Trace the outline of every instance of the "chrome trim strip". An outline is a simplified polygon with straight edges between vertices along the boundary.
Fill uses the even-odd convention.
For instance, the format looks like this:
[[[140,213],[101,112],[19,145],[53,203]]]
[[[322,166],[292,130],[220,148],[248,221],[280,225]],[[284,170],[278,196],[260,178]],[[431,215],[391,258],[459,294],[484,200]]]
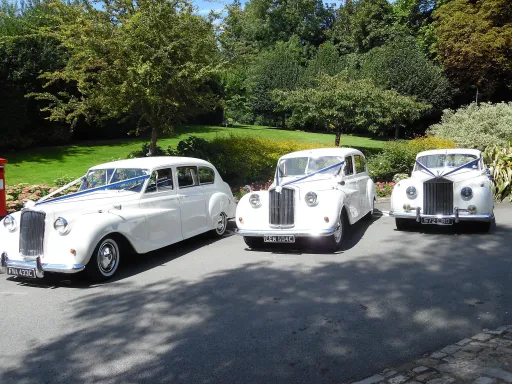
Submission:
[[[333,235],[336,229],[332,228],[327,229],[316,230],[300,230],[296,231],[282,230],[254,230],[236,229],[235,234],[243,236],[254,237],[262,237],[266,235],[285,236],[292,235],[296,237],[323,237]]]
[[[6,252],[1,254],[0,267],[0,273],[6,273],[7,267],[24,268],[36,268],[36,276],[40,278],[44,277],[44,272],[52,272],[70,274],[79,272],[85,269],[85,265],[79,264],[72,264],[68,265],[64,264],[58,264],[42,263],[40,257],[38,257],[33,261],[9,260]]]
[[[420,218],[449,218],[454,219],[455,222],[462,221],[492,221],[494,218],[494,214],[483,214],[459,215],[458,212],[464,210],[458,210],[457,214],[447,215],[428,215],[420,214]],[[417,221],[417,216],[416,212],[396,212],[390,211],[389,216],[399,218],[416,219]]]

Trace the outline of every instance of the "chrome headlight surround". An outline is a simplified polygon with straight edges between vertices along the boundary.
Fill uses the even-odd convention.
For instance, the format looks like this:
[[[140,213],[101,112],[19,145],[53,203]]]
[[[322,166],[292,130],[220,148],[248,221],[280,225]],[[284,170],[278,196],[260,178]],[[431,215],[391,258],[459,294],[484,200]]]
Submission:
[[[307,205],[311,207],[318,205],[318,197],[316,193],[311,191],[311,192],[306,193],[304,199]]]
[[[3,224],[6,229],[10,232],[14,232],[16,230],[17,226],[17,225],[16,221],[12,215],[7,215],[3,220]]]
[[[469,187],[465,187],[461,189],[461,196],[463,200],[467,201],[472,199],[473,195],[473,193],[472,188]]]
[[[250,205],[254,208],[258,208],[262,205],[259,194],[255,193],[254,193],[250,195],[249,200]]]
[[[417,189],[413,186],[409,186],[406,190],[406,194],[408,198],[412,200],[416,198],[418,196]]]
[[[58,217],[55,221],[53,227],[54,225],[54,229],[62,235],[67,234],[69,231],[69,226],[68,221],[61,217]]]

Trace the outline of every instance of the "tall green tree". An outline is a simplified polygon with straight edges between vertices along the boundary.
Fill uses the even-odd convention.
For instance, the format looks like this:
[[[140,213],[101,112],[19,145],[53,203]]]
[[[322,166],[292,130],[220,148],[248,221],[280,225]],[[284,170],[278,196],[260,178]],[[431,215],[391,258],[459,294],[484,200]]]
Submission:
[[[331,41],[337,46],[341,53],[363,53],[368,51],[375,47],[383,45],[389,38],[392,32],[393,11],[392,7],[387,0],[346,0],[337,11],[337,16],[330,33]]]
[[[7,149],[23,148],[36,144],[40,145],[65,142],[69,137],[69,130],[63,126],[54,124],[48,124],[38,110],[44,105],[35,100],[28,99],[24,96],[31,92],[38,92],[43,90],[43,81],[38,78],[42,72],[59,70],[64,66],[67,59],[67,53],[58,40],[44,33],[45,29],[56,25],[54,10],[50,1],[28,2],[22,7],[4,0],[0,5],[0,101],[0,148]],[[56,92],[66,90],[61,84],[55,84],[51,89]]]
[[[298,89],[293,91],[274,91],[274,98],[280,107],[291,110],[293,119],[304,124],[313,123],[322,124],[336,132],[335,145],[339,147],[342,130],[348,131],[355,129],[365,130],[375,134],[386,134],[394,130],[396,134],[402,126],[420,118],[422,112],[428,105],[418,102],[414,98],[400,95],[395,90],[385,90],[374,85],[371,81],[365,80],[350,81],[344,72],[336,76],[321,76],[315,87]]]
[[[297,38],[293,38],[287,42],[278,42],[270,49],[262,51],[257,57],[250,74],[251,90],[250,88],[252,110],[254,114],[264,116],[270,122],[278,117],[281,121],[281,125],[284,129],[285,125],[286,110],[282,110],[276,114],[276,105],[272,97],[272,93],[275,89],[286,91],[292,90],[298,87],[303,69],[301,65],[301,60],[303,53],[301,44]]]
[[[464,91],[472,92],[470,87],[478,86],[480,93],[484,94],[488,99],[496,99],[511,98],[510,88],[512,83],[512,6],[509,0],[451,0],[440,6],[434,13],[436,37],[438,41],[437,46],[437,52],[451,80]]]
[[[441,68],[428,59],[414,37],[401,37],[381,47],[375,48],[360,58],[359,65],[358,77],[371,79],[378,85],[388,89],[393,89],[403,95],[414,96],[420,101],[432,105],[433,112],[440,112],[450,104],[452,91],[450,85]]]
[[[286,42],[296,35],[303,45],[318,46],[327,40],[326,31],[329,30],[334,20],[334,11],[330,6],[326,6],[322,0],[251,0],[245,3],[243,10],[238,0],[227,7],[228,13],[222,24],[222,32],[220,38],[223,49],[229,53],[236,47],[240,51],[242,47],[246,52],[248,47],[259,50],[271,47],[277,42]]]
[[[60,7],[60,23],[54,34],[69,52],[70,58],[63,70],[45,73],[48,85],[61,81],[78,84],[78,93],[39,93],[36,98],[49,100],[50,119],[74,124],[82,116],[93,119],[137,117],[140,122],[139,129],[151,129],[151,154],[155,153],[157,139],[162,132],[172,132],[175,125],[216,105],[216,97],[207,84],[213,75],[218,56],[216,40],[212,24],[194,13],[192,4],[185,0],[140,0],[136,2],[125,0],[108,0],[99,8],[90,7],[87,3]]]

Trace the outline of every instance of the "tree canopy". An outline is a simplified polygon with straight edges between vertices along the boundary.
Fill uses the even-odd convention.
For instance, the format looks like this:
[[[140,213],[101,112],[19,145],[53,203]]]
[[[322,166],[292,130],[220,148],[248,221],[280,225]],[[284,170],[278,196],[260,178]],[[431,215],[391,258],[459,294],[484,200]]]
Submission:
[[[164,131],[171,132],[174,126],[216,104],[216,96],[207,83],[212,78],[218,53],[214,31],[210,23],[193,13],[192,5],[186,1],[146,0],[134,4],[125,0],[115,0],[104,3],[102,9],[91,8],[87,4],[69,5],[60,4],[60,23],[54,34],[71,56],[62,70],[44,73],[48,85],[61,81],[77,84],[78,93],[39,93],[35,97],[49,100],[50,119],[65,121],[73,125],[81,115],[89,119],[100,118],[124,118],[135,115],[140,121],[139,129],[150,128],[152,135],[152,154],[155,148],[158,135]]]

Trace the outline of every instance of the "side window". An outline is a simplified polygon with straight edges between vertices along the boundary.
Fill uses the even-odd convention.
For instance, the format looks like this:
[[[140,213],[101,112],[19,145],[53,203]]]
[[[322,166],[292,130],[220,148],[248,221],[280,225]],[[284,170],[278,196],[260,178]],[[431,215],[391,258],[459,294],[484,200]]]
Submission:
[[[366,172],[366,161],[364,157],[359,155],[355,155],[354,158],[356,170],[356,173],[361,173]]]
[[[177,170],[178,184],[180,188],[185,188],[194,186],[198,185],[197,168],[195,167],[190,167],[184,166],[186,167],[178,167]]]
[[[346,176],[355,174],[354,173],[354,170],[352,156],[347,156],[345,159],[345,174]]]
[[[213,184],[215,179],[215,172],[210,168],[203,167],[199,167],[199,181],[201,185],[206,184]]]
[[[173,185],[172,168],[167,168],[165,169],[161,169],[153,172],[150,177],[148,186],[146,189],[146,193],[157,192],[168,190],[173,190]]]

